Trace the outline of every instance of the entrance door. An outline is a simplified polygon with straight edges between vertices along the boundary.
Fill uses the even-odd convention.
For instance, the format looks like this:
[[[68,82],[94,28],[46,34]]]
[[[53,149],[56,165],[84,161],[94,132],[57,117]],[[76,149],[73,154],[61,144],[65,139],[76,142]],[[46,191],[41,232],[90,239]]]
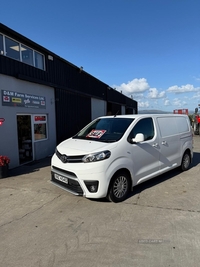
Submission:
[[[32,138],[31,115],[17,115],[17,120],[18,138],[19,157],[20,164],[23,164],[29,162],[33,160]]]

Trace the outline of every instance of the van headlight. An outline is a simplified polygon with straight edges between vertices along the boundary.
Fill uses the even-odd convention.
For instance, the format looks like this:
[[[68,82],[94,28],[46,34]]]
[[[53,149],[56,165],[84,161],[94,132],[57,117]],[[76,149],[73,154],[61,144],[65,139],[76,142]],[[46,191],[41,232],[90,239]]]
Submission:
[[[82,158],[82,161],[85,163],[100,161],[106,159],[110,157],[111,153],[110,151],[106,150],[107,151],[97,152],[99,153],[94,153],[86,155]]]

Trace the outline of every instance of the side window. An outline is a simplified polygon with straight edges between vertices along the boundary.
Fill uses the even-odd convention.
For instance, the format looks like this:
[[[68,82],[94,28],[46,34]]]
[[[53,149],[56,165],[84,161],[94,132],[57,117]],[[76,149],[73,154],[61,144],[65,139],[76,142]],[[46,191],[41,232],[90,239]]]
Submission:
[[[157,118],[158,123],[160,131],[161,137],[165,137],[173,135],[178,134],[178,130],[174,117],[173,118],[171,117],[162,117],[164,118],[160,117],[162,118]]]
[[[144,139],[145,141],[150,140],[154,137],[154,127],[152,118],[144,118],[137,122],[137,123],[132,130],[128,138],[128,140],[132,140],[130,139],[135,138],[136,134],[140,133],[144,134]]]

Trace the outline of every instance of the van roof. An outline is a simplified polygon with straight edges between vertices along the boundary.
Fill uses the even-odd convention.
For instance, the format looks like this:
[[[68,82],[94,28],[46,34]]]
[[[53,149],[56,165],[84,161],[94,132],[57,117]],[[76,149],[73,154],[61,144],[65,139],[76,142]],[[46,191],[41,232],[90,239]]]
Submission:
[[[102,116],[99,118],[114,118],[112,117],[121,118],[138,118],[153,117],[178,117],[176,116],[181,117],[181,116],[184,117],[188,117],[188,115],[182,114],[125,114],[123,115],[116,115]]]

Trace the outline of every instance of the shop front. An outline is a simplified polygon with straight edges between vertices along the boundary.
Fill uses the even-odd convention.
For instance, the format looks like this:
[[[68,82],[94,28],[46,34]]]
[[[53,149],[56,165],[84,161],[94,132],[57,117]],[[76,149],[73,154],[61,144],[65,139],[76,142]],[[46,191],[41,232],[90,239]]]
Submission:
[[[19,80],[8,76],[0,75],[0,92],[1,96],[0,111],[0,117],[4,119],[4,121],[0,127],[1,144],[0,149],[0,155],[4,155],[9,156],[10,160],[9,166],[11,168],[46,157],[53,154],[56,144],[56,131],[54,97],[54,88]]]

